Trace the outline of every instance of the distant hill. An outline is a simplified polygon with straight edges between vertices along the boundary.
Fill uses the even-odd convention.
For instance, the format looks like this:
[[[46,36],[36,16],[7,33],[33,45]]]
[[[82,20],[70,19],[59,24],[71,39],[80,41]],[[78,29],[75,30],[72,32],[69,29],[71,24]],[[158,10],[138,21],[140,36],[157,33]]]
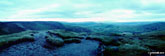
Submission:
[[[35,21],[33,22],[0,22],[0,26],[1,24],[0,29],[0,35],[5,34],[15,33],[27,30],[45,30],[60,29],[64,29],[70,31],[81,32],[86,31],[84,32],[89,32],[91,31],[87,29],[82,27],[77,26],[65,25],[59,22],[45,22],[39,21]]]
[[[110,35],[108,34],[112,33],[127,32],[138,33],[148,32],[153,31],[160,31],[165,30],[165,22],[121,22],[107,23],[91,23],[87,22],[89,23],[75,23],[77,24],[72,23],[73,25],[80,26],[87,28],[98,34]]]
[[[129,32],[140,33],[154,31],[158,31],[165,30],[165,22],[134,22],[136,23],[132,22],[118,23],[104,23],[88,22],[83,22],[75,23],[59,22],[49,21],[47,22],[43,21],[45,22],[41,21],[36,21],[32,22],[0,22],[0,35],[5,34],[7,34],[19,32],[27,30],[45,30],[60,29],[64,29],[69,31],[80,32],[92,32],[100,34],[101,32],[101,34],[105,34],[105,35],[107,34],[121,32]]]
[[[23,31],[26,30],[21,27],[17,25],[12,23],[8,23],[0,22],[0,35],[5,34],[7,34],[14,33]]]
[[[115,25],[113,30],[125,31],[130,32],[145,32],[156,31],[160,30],[158,31],[165,30],[165,22],[138,22],[140,23],[136,22],[134,23],[132,22],[128,23],[122,23],[116,24],[118,23],[112,25]]]
[[[160,30],[158,31],[165,30],[165,22],[156,22],[154,23],[143,25],[138,26],[138,28],[143,28],[143,30],[148,32],[151,31],[156,31]]]

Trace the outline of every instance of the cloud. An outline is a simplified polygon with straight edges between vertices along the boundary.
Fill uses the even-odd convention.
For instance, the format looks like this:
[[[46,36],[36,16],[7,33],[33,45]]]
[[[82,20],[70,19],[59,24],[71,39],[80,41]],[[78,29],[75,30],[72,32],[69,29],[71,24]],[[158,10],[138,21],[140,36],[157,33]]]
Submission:
[[[0,3],[2,5],[12,5],[14,3],[11,2],[2,0]]]
[[[16,13],[16,14],[9,17],[7,18],[16,18],[14,19],[21,18],[34,18],[32,17],[33,15],[32,14],[38,13],[46,11],[57,8],[58,7],[60,6],[57,4],[52,4],[49,6],[43,7],[35,9],[27,9],[21,10],[17,12]]]
[[[66,19],[62,18],[47,18],[43,19],[39,18],[41,19],[16,19],[18,20],[12,19],[2,19],[2,21],[60,21],[64,22],[62,21],[69,22],[92,22],[90,21],[98,22],[102,22],[106,20],[99,18],[81,18],[77,19],[69,18]]]
[[[97,18],[107,21],[148,21],[160,20],[165,21],[164,19],[165,17],[165,11],[164,13],[165,7],[164,8],[165,4],[164,5],[165,0],[104,0],[106,1],[100,0],[54,0],[50,1],[46,0],[3,0],[1,1],[0,2],[0,14],[1,12],[0,20],[3,19],[3,20],[8,19],[23,19],[32,20],[30,19],[37,20],[47,19],[51,20],[60,19],[65,21],[66,20],[73,19],[71,20],[87,21],[97,21],[93,18],[99,19]]]

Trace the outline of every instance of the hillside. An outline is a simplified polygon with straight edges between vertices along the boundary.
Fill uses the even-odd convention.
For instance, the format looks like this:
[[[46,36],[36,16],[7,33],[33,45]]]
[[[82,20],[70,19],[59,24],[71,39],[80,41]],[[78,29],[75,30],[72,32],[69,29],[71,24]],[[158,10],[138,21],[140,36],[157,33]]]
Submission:
[[[85,23],[74,23],[76,24],[71,23],[65,23],[69,25],[70,24],[70,25],[73,24],[71,25],[81,26],[85,28],[87,28],[91,30],[93,32],[97,34],[106,35],[108,35],[112,33],[115,33],[128,32],[136,34],[143,33],[143,32],[158,31],[165,30],[165,22],[123,22],[109,23],[105,22],[107,23],[100,23],[89,22]]]
[[[48,30],[59,29],[63,29],[71,31],[82,32],[86,31],[84,32],[89,32],[91,31],[87,29],[82,27],[77,26],[65,25],[59,22],[42,22],[38,21],[36,22],[0,22],[0,26],[1,24],[0,29],[0,35],[7,34],[15,33],[27,30]]]
[[[137,22],[135,23],[131,22],[121,23],[106,23],[86,22],[77,23],[59,22],[47,22],[35,21],[33,22],[0,22],[0,50],[0,56],[16,56],[20,55],[31,56],[47,56],[45,55],[52,56],[81,56],[79,55],[86,56],[110,56],[108,55],[115,56],[113,55],[122,56],[148,56],[148,52],[159,51],[160,51],[164,52],[165,44],[165,33],[165,22],[144,22],[141,24]]]
[[[44,30],[59,29],[63,29],[76,32],[84,32],[91,33],[91,31],[94,33],[99,34],[110,35],[108,34],[115,33],[127,32],[136,33],[140,33],[153,31],[160,30],[158,31],[165,30],[165,22],[142,22],[142,24],[135,22],[136,23],[131,22],[121,23],[102,23],[88,22],[74,23],[58,22],[42,22],[38,21],[36,22],[0,22],[0,35],[5,34],[7,34],[19,32],[27,30]]]

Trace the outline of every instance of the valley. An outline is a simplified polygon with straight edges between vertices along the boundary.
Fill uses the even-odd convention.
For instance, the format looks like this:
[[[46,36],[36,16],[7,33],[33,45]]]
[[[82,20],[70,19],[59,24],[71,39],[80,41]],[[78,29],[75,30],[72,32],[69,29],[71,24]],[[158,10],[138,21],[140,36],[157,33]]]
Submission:
[[[0,50],[0,56],[6,56],[4,55],[11,56],[18,56],[22,55],[27,56],[74,56],[149,56],[148,52],[160,51],[163,52],[165,51],[165,33],[165,22],[144,22],[140,24],[136,22],[132,22],[126,23],[128,22],[122,23],[106,23],[86,22],[77,23],[61,22],[57,22],[53,21],[47,22],[37,21],[33,21],[35,22],[0,22]]]

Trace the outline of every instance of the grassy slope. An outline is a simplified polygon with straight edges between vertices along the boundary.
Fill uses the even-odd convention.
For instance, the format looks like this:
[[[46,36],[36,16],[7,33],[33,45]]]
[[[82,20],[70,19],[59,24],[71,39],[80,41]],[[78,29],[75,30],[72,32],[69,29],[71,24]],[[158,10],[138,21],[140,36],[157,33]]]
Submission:
[[[24,41],[34,41],[34,37],[30,35],[33,33],[36,33],[33,31],[25,31],[23,32],[17,33],[6,35],[0,35],[0,47],[4,47],[5,49],[5,46],[9,46],[14,44],[17,43]]]
[[[165,22],[151,22],[153,23],[149,22],[143,22],[142,24],[138,23],[130,22],[132,23],[115,23],[111,24],[97,23],[94,24],[94,23],[87,25],[85,23],[83,24],[77,24],[77,25],[90,29],[93,33],[99,35],[97,34],[104,35],[109,35],[115,33],[130,32],[136,34],[142,33],[145,32],[156,31],[160,30],[159,31],[165,30]]]
[[[81,26],[76,26],[66,25],[59,22],[43,22],[37,21],[35,22],[0,22],[0,26],[1,24],[0,29],[0,35],[7,34],[15,33],[28,30],[49,30],[60,29],[64,29],[69,31],[80,32],[89,32],[91,31],[86,28],[80,27]]]
[[[149,51],[154,51],[152,50],[160,51],[164,51],[165,45],[164,46],[165,42],[164,40],[165,38],[165,33],[164,35],[165,31],[164,32],[165,28],[165,23],[163,22],[157,22],[155,23],[147,23],[140,25],[141,24],[135,25],[137,24],[131,25],[126,25],[128,24],[122,25],[122,24],[120,25],[98,24],[93,25],[89,26],[91,25],[86,26],[86,27],[91,29],[93,32],[93,34],[88,37],[88,39],[92,39],[101,41],[104,44],[108,46],[105,49],[104,54],[105,56],[110,55],[117,55],[122,56],[120,55],[128,56],[132,55],[130,56],[140,55],[140,56],[147,53]],[[121,38],[118,40],[114,40],[114,38],[111,38],[116,36],[109,36],[113,33],[114,34],[121,35],[119,34],[123,32],[134,33],[138,33],[138,34],[127,37],[128,36],[122,36],[122,35],[120,36],[125,38]],[[137,38],[140,37],[138,38],[140,39],[135,39]],[[115,48],[113,47],[114,45],[115,47]],[[118,49],[117,51],[115,50]],[[137,35],[138,37],[136,37]],[[134,38],[135,36],[136,38]],[[141,39],[143,40],[140,40]]]
[[[165,30],[165,26],[164,28],[165,23],[163,22],[150,23],[144,22],[144,23],[140,25],[139,23],[115,23],[111,24],[97,23],[92,22],[78,23],[68,23],[52,22],[0,22],[0,35],[5,34],[7,34],[19,32],[27,30],[43,30],[58,29],[64,29],[68,31],[81,32],[85,32],[89,33],[94,32],[91,34],[109,35],[115,33],[128,32],[137,33],[146,32],[158,30]],[[14,29],[16,30],[13,30]]]
[[[0,35],[4,34],[8,34],[15,33],[27,30],[48,30],[53,29],[64,28],[64,27],[61,23],[55,22],[0,22],[1,26],[0,27],[0,33],[1,31]]]
[[[117,25],[109,24],[97,23],[88,25],[86,24],[81,24],[83,23],[79,24],[78,24],[74,26],[79,26],[87,28],[91,30],[92,31],[89,35],[87,39],[97,40],[101,42],[106,45],[105,51],[103,51],[103,53],[105,56],[110,55],[115,56],[113,55],[133,56],[141,56],[145,54],[147,54],[147,52],[155,50],[156,51],[165,51],[163,50],[165,47],[165,41],[163,40],[164,36],[164,34],[165,32],[161,30],[165,30],[165,25],[164,21],[163,23],[161,22],[157,22],[159,23],[145,23],[141,25],[140,24],[136,25],[137,24],[130,25],[124,24],[126,25]],[[119,34],[124,32],[132,33],[136,32],[138,33],[139,31],[139,34],[137,34],[136,39],[134,35],[126,36],[121,35],[123,34]],[[115,40],[116,38],[114,37],[123,37],[121,38],[117,38],[119,39]],[[68,35],[68,34],[69,33],[65,34],[62,36]],[[117,36],[112,36],[112,35],[116,35]],[[152,37],[154,38],[149,38]]]
[[[80,38],[81,39],[84,33],[80,33],[69,31],[64,30],[60,29],[55,29],[57,30],[51,30],[47,31],[48,35],[45,37],[47,42],[52,45],[55,46],[62,46],[66,43],[80,43],[81,42]]]
[[[83,34],[83,33],[78,33],[70,31],[62,30],[60,29],[56,30],[58,29],[54,30],[49,30],[48,33],[57,35],[58,36],[64,39],[73,38],[82,38]],[[84,33],[84,34],[85,34],[86,33]]]

